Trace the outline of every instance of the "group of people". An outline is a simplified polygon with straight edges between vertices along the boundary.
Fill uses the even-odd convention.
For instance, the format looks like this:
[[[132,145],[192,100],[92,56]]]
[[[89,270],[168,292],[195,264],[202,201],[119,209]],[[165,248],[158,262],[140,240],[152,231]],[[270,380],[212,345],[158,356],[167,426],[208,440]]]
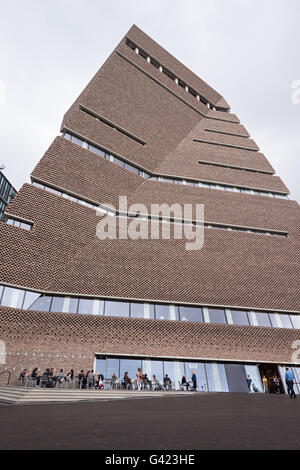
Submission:
[[[264,394],[273,393],[281,393],[280,386],[281,382],[278,376],[274,375],[269,380],[264,374],[262,377],[262,385]],[[296,394],[294,390],[294,384],[295,378],[293,373],[287,366],[285,374],[285,380],[287,388],[287,391],[291,398],[296,398]],[[259,392],[259,390],[253,382],[249,374],[246,379],[249,392],[250,394],[253,390],[255,392]]]
[[[23,386],[30,384],[39,387],[76,386],[81,389],[103,389],[105,384],[104,375],[91,370],[85,371],[82,369],[76,378],[73,368],[66,375],[61,368],[56,374],[53,368],[47,368],[44,373],[39,373],[39,368],[34,368],[32,372],[24,368],[19,375],[19,380]],[[155,374],[151,380],[146,373],[143,373],[141,368],[138,368],[135,378],[130,377],[127,370],[124,374],[123,379],[119,380],[115,372],[109,381],[111,389],[121,388],[123,389],[140,390],[144,389],[153,390],[173,390],[174,385],[168,374],[165,374],[163,381],[159,381]],[[191,390],[197,391],[197,379],[193,370],[192,372],[191,381],[188,381],[185,375],[181,379],[181,388],[186,391]],[[75,378],[77,379],[75,384]]]
[[[39,368],[34,368],[32,372],[28,371],[27,369],[23,369],[20,374],[19,379],[22,385],[27,385],[27,382],[30,381],[34,383],[38,387],[42,386],[49,387],[54,387],[60,384],[73,382],[75,378],[74,370],[72,368],[66,375],[63,370],[64,369],[59,369],[59,371],[56,375],[53,368],[47,368],[43,374],[39,375]]]

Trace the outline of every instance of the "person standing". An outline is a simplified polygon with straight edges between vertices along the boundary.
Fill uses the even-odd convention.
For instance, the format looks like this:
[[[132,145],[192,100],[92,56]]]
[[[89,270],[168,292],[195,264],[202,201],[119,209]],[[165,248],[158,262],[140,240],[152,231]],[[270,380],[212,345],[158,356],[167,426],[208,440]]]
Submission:
[[[290,395],[290,398],[296,398],[296,395],[294,389],[294,376],[292,371],[288,368],[286,368],[285,378],[288,390],[288,394]]]
[[[263,389],[264,393],[268,394],[268,380],[265,375],[264,375],[262,379],[262,381]]]
[[[197,391],[197,379],[196,375],[194,371],[192,371],[192,376],[191,378],[193,387],[193,391]]]
[[[141,368],[139,368],[138,367],[136,376],[137,378],[137,384],[138,390],[141,390],[142,384],[143,376]]]
[[[247,384],[249,392],[250,393],[252,392],[251,388],[252,382],[252,380],[249,374],[246,379]]]

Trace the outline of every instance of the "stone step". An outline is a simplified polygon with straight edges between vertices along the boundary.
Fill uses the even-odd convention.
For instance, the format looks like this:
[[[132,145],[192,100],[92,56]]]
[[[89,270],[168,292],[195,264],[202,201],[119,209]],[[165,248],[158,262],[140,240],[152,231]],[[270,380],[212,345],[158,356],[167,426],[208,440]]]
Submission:
[[[60,402],[93,401],[97,400],[97,401],[122,399],[137,398],[157,398],[169,396],[190,395],[183,392],[168,392],[140,391],[92,390],[66,389],[26,388],[3,386],[5,387],[0,387],[0,401],[8,403],[43,403]]]

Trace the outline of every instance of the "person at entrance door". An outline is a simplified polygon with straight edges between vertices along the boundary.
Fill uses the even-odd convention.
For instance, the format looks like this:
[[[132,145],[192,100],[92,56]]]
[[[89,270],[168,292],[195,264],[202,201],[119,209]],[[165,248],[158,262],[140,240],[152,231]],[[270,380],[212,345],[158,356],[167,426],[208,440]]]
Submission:
[[[287,387],[288,389],[288,393],[290,396],[290,398],[296,398],[296,395],[294,389],[294,376],[292,371],[287,368],[286,369],[285,378]]]
[[[268,380],[265,375],[264,375],[262,379],[263,389],[264,393],[268,393]]]
[[[247,384],[249,392],[250,394],[251,392],[251,390],[252,380],[249,374],[246,379]]]

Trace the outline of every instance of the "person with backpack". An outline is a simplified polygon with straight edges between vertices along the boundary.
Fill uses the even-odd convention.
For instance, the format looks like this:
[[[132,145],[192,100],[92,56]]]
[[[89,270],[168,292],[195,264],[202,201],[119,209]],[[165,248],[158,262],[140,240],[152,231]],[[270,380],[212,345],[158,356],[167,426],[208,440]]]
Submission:
[[[288,393],[290,396],[290,398],[296,398],[296,395],[294,389],[294,374],[287,366],[285,376],[286,384],[288,389]]]

